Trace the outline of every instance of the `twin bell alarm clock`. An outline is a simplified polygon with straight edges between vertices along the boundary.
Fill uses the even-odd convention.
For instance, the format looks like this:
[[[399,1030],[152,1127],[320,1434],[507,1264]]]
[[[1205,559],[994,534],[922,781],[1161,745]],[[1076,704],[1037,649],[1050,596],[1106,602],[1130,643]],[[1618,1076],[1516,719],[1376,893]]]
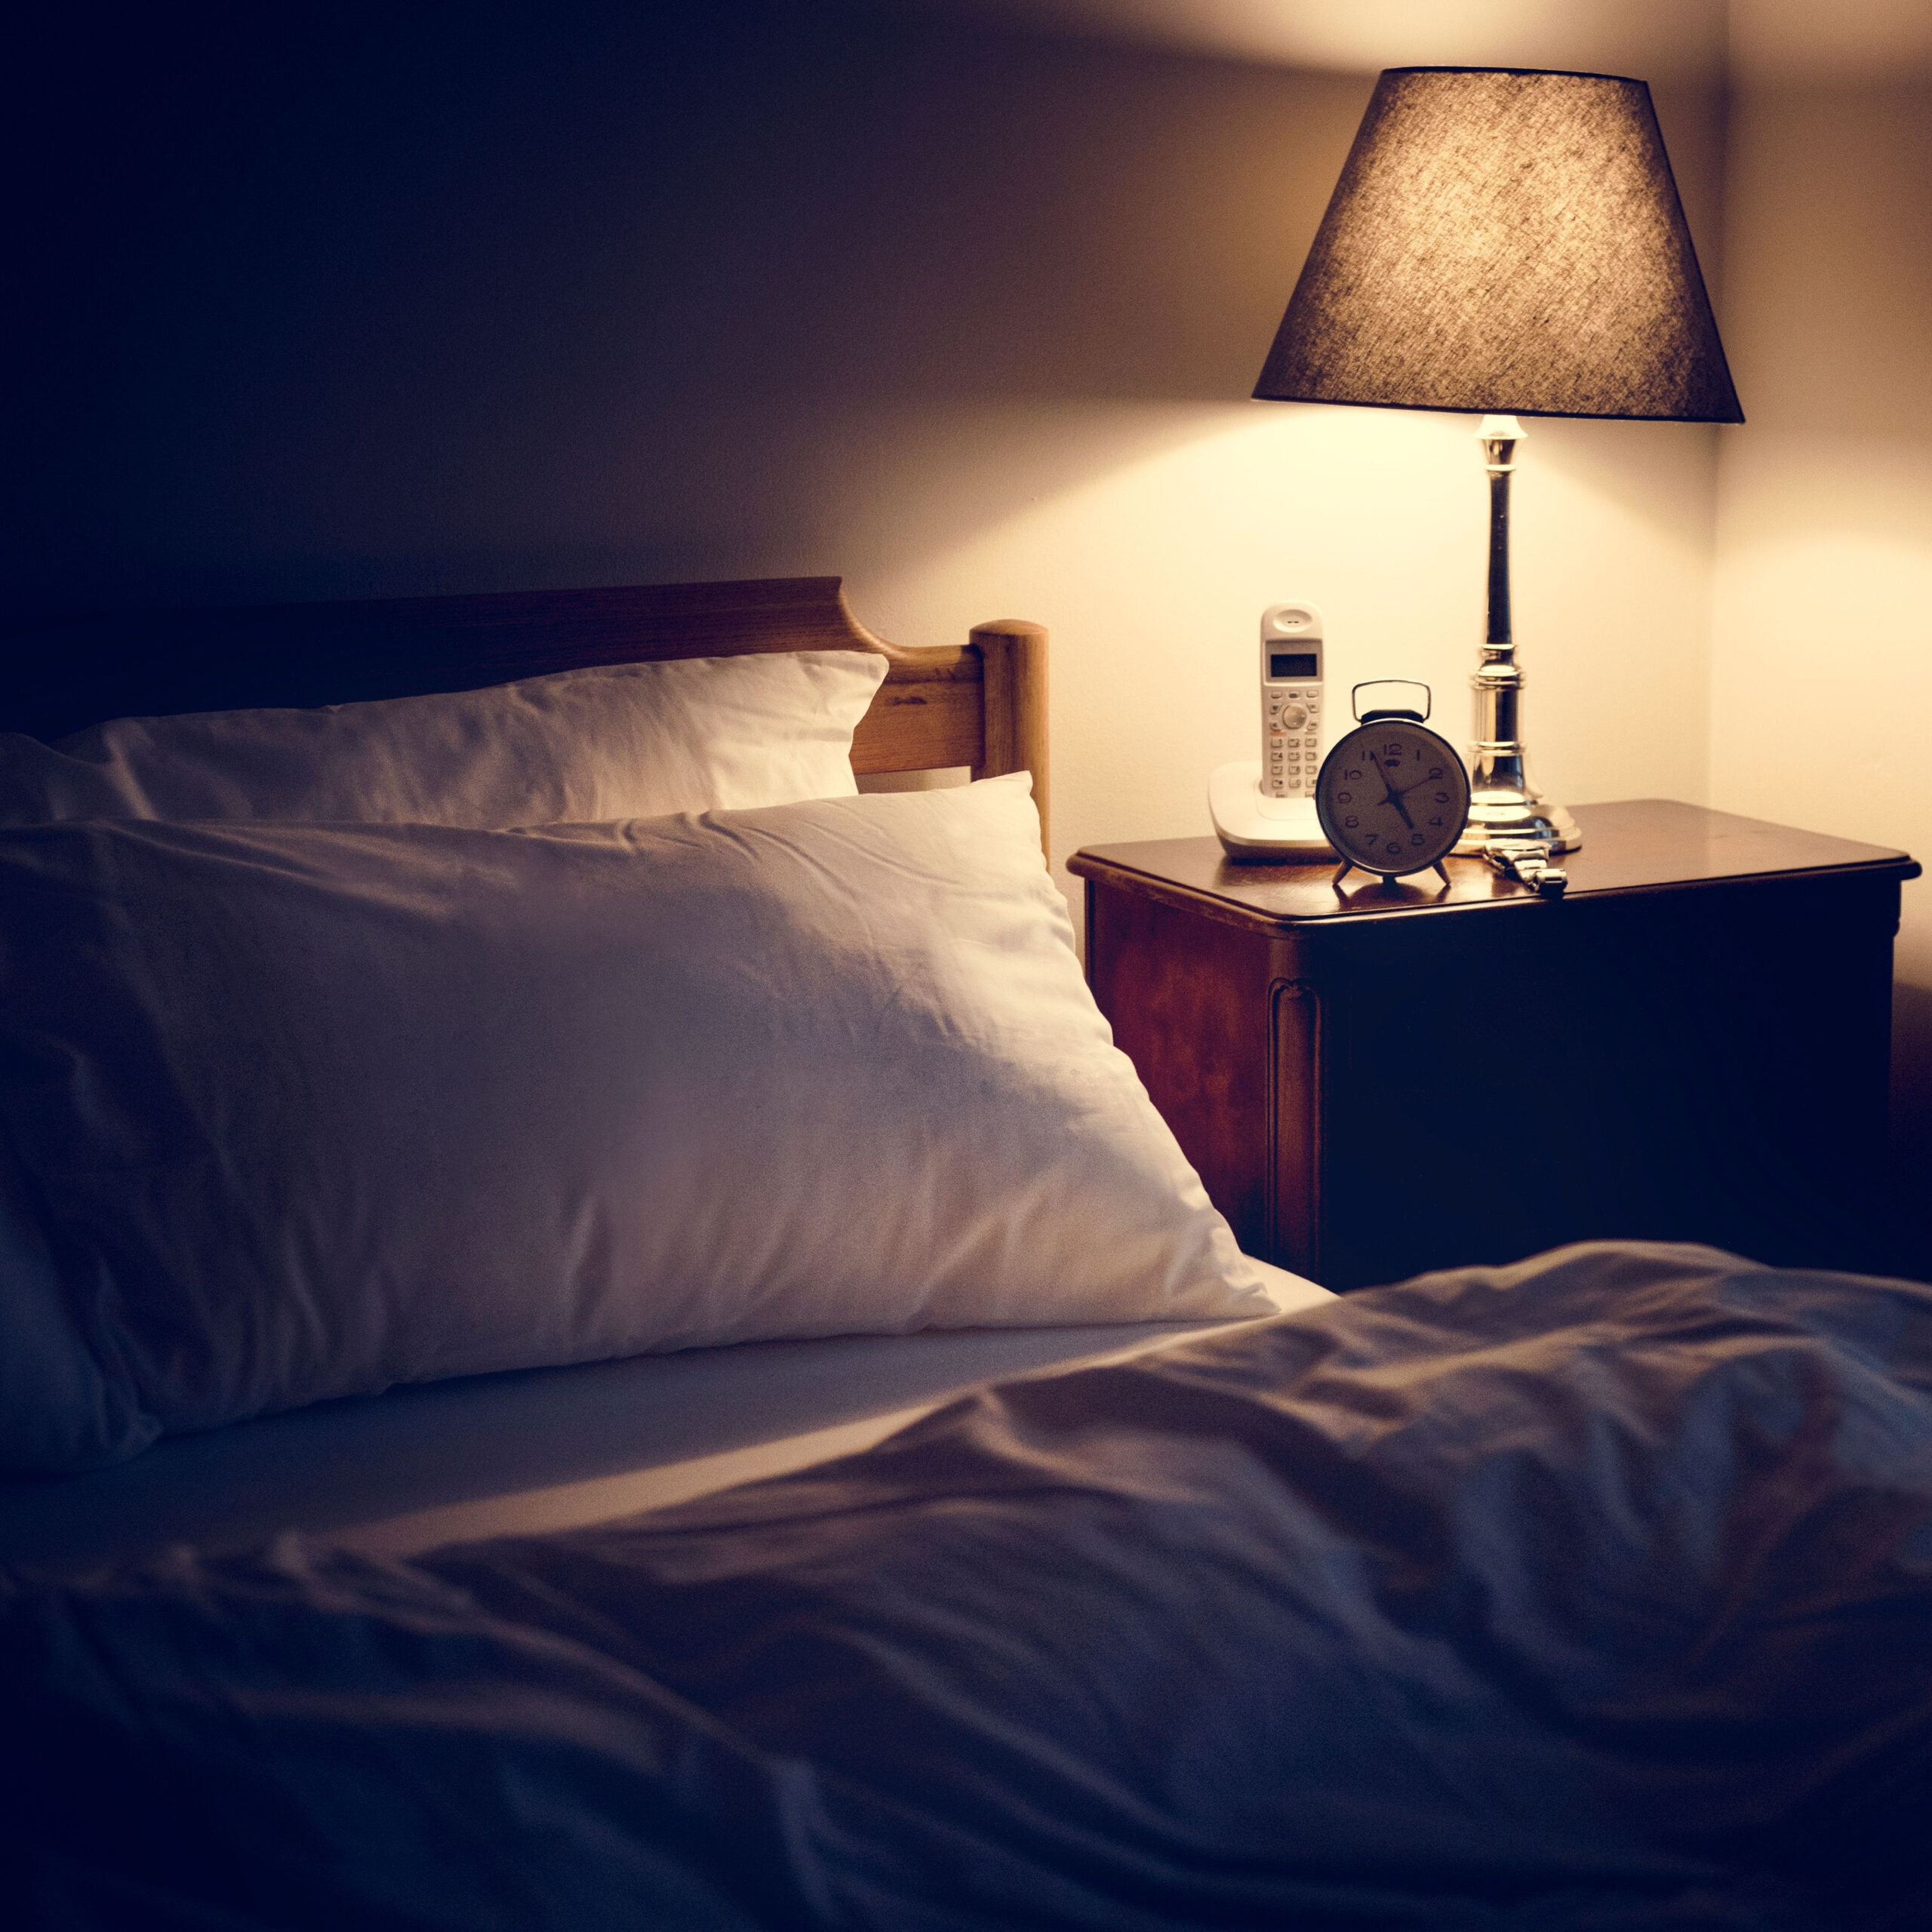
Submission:
[[[1334,878],[1337,887],[1353,869],[1379,875],[1386,881],[1432,867],[1448,883],[1442,860],[1455,847],[1467,823],[1471,794],[1466,770],[1453,746],[1426,725],[1432,697],[1426,685],[1379,679],[1355,686],[1351,701],[1358,724],[1330,749],[1314,780],[1314,802],[1321,832],[1343,863]],[[1389,703],[1361,709],[1361,693],[1398,685],[1421,691],[1423,709]]]

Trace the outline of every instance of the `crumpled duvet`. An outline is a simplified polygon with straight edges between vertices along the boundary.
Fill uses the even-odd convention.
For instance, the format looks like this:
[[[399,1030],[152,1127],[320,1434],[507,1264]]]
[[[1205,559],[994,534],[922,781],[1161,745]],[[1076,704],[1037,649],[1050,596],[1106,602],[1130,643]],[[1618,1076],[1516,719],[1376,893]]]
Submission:
[[[11,1923],[66,1927],[795,1928],[1916,1927],[1932,1924],[1932,1288],[1766,1269],[1698,1249],[1595,1244],[1508,1268],[1447,1272],[1107,1365],[989,1388],[860,1456],[653,1515],[383,1564],[290,1537],[246,1559],[171,1561],[61,1588],[15,1579],[0,1595],[0,1774]]]

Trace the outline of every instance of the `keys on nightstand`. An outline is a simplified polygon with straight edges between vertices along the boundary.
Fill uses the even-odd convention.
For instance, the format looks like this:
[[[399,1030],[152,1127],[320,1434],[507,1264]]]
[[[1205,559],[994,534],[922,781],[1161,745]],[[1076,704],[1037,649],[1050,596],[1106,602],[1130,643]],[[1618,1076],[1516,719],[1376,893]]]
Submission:
[[[1482,855],[1494,869],[1504,876],[1513,877],[1545,897],[1559,898],[1567,888],[1567,872],[1550,862],[1548,848],[1531,841],[1493,841],[1483,848]]]

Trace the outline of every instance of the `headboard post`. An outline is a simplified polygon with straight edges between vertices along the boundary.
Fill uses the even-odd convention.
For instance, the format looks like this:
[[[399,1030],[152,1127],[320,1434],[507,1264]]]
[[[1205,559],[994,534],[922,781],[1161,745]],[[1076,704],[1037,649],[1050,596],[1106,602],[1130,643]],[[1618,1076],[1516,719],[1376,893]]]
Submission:
[[[981,654],[983,679],[984,744],[982,762],[972,772],[975,779],[1029,770],[1041,823],[1042,843],[1050,857],[1047,741],[1047,631],[1038,623],[1021,619],[999,619],[974,626],[970,638]]]

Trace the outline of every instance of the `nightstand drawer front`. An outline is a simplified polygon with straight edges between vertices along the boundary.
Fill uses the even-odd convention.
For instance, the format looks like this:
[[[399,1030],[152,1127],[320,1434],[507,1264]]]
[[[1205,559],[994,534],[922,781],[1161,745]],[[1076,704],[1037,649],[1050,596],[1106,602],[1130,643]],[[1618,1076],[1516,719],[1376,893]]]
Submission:
[[[1700,1241],[1786,1264],[1879,1265],[1891,921],[1884,882],[1857,878],[1756,884],[1531,908],[1531,917],[1334,927],[1304,947],[1323,1013],[1320,1280],[1342,1288],[1398,1279],[1431,1267],[1512,1260],[1571,1240],[1617,1238]],[[1417,1142],[1450,1149],[1405,1188],[1401,1172]]]

